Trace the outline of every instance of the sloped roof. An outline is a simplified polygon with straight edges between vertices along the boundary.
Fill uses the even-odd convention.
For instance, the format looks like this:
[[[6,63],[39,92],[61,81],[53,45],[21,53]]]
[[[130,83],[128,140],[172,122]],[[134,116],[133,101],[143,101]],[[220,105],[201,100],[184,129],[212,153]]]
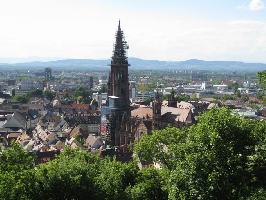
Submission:
[[[30,138],[29,134],[28,136],[25,132],[23,133],[17,138],[16,142],[21,143],[26,140],[29,140]]]
[[[177,103],[177,108],[186,109],[193,109],[194,107],[192,104],[187,102],[182,101],[179,103]]]
[[[88,104],[80,104],[74,103],[70,105],[62,105],[62,108],[68,109],[72,109],[85,110],[90,110],[90,105]]]
[[[214,108],[218,108],[220,106],[216,103],[210,103],[207,108],[209,110]]]
[[[71,137],[75,138],[76,136],[81,135],[82,129],[78,126],[74,128],[73,128],[70,133],[70,137]]]
[[[98,136],[97,138],[97,136],[89,135],[86,140],[86,146],[94,147],[97,146],[101,146],[103,143],[102,139],[100,139],[102,138]]]
[[[131,111],[131,115],[132,117],[145,118],[152,118],[153,116],[153,111],[151,107],[140,107]]]
[[[61,141],[57,141],[57,143],[55,145],[56,148],[60,150],[64,148],[65,144],[65,143]]]
[[[38,136],[42,141],[46,141],[48,137],[49,133],[50,132],[47,132],[43,130],[39,132]]]
[[[20,128],[25,129],[26,120],[25,119],[19,112],[14,112],[14,113],[11,117],[7,119],[6,123],[3,126],[3,128]]]
[[[176,108],[172,107],[164,106],[162,106],[161,110],[162,120],[168,122],[172,122],[176,121],[183,122],[187,122],[187,119],[190,113],[194,107],[192,104],[186,102],[182,102],[178,104],[180,106]],[[148,115],[150,119],[151,118],[153,117],[153,111],[151,107],[140,107],[136,109],[131,111],[131,115],[132,117],[143,118],[147,118]]]
[[[161,114],[162,112],[162,117],[163,117],[170,114],[171,116],[168,117],[174,117],[175,121],[184,122],[186,122],[189,115],[191,111],[191,109],[176,108],[172,107],[162,107]]]
[[[17,138],[22,134],[18,132],[11,132],[13,133],[9,133],[7,136],[7,138]]]
[[[61,119],[61,120],[54,123],[54,125],[55,131],[59,131],[59,129],[63,128],[66,124],[67,122],[63,119]]]

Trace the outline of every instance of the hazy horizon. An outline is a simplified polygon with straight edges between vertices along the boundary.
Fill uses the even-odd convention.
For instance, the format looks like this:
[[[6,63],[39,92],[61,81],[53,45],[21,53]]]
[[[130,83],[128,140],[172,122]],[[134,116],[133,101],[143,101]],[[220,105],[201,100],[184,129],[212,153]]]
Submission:
[[[111,60],[111,57],[103,58],[83,58],[73,57],[69,58],[65,57],[60,58],[44,57],[27,57],[23,58],[0,58],[0,64],[11,64],[9,65],[18,64],[28,63],[41,62],[46,63],[55,61],[74,60],[93,60],[98,61]],[[153,59],[148,59],[137,57],[133,57],[129,56],[129,60],[132,59],[137,59],[145,61],[149,61],[168,62],[177,62],[196,61],[217,62],[240,62],[248,64],[257,64],[255,63],[262,64],[266,64],[266,62],[253,62],[237,60],[212,60],[193,58],[181,60],[173,60]]]

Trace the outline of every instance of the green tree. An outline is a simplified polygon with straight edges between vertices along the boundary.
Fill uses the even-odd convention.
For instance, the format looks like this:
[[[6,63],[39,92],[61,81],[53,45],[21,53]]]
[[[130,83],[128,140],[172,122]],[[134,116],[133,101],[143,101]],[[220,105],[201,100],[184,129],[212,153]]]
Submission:
[[[20,103],[27,103],[29,100],[29,96],[27,95],[16,95],[12,97],[13,100]]]
[[[93,199],[97,200],[106,199],[106,200],[113,199],[128,199],[130,196],[130,186],[135,184],[135,179],[138,169],[134,162],[126,163],[122,163],[115,160],[107,158],[101,159],[97,156],[82,150],[72,150],[68,148],[53,160],[47,163],[36,165],[35,166],[34,157],[26,152],[18,145],[13,145],[12,147],[5,150],[0,154],[0,199],[14,200],[17,199],[38,199],[42,200],[51,199],[64,199],[68,200],[77,199]]]
[[[24,199],[30,199],[34,186],[34,182],[35,183],[32,169],[35,165],[35,158],[27,152],[22,149],[18,144],[12,144],[12,146],[4,150],[0,154],[0,198],[9,200]]]
[[[148,97],[144,99],[144,105],[149,106],[150,104],[153,100],[151,97]]]
[[[134,200],[143,199],[183,199],[187,200],[202,199],[222,199],[259,200],[265,198],[266,174],[266,121],[248,120],[232,114],[228,109],[222,109],[214,109],[200,116],[197,124],[189,128],[180,129],[170,128],[154,132],[150,135],[145,135],[136,143],[134,152],[138,158],[151,164],[156,163],[162,166],[160,170],[150,168],[139,170],[135,162],[123,163],[118,161],[114,158],[102,158],[82,150],[72,150],[68,148],[53,160],[47,163],[35,165],[35,157],[25,151],[18,145],[14,144],[0,153],[0,199],[14,200],[19,199],[92,199],[109,200],[130,199]]]
[[[266,87],[266,71],[261,71],[263,72],[259,72],[258,75],[260,85],[264,88],[265,91]]]
[[[222,96],[222,98],[224,101],[229,100],[236,100],[236,97],[232,95],[230,95],[226,94]],[[239,91],[240,96],[241,98],[241,95]]]
[[[16,172],[1,172],[0,175],[0,199],[7,200],[14,200],[21,199],[25,200],[36,199],[32,197],[35,195],[35,190],[34,190],[36,182],[35,183],[34,174],[34,170],[30,169],[29,170],[25,170]]]
[[[36,190],[35,199],[97,199],[101,199],[99,189],[96,185],[94,180],[98,173],[98,167],[100,166],[100,162],[99,158],[93,155],[83,151],[66,149],[63,153],[59,155],[56,159],[45,164],[39,166],[36,172]]]
[[[156,87],[156,83],[148,83],[146,84],[142,83],[138,85],[137,86],[137,90],[143,93],[148,92],[154,91],[155,90],[157,86]]]
[[[259,189],[254,192],[252,194],[247,200],[265,200],[266,198],[266,190],[264,189]]]
[[[99,92],[100,94],[104,93],[108,93],[107,92],[108,89],[106,84],[103,84],[100,89]]]
[[[247,95],[243,95],[242,97],[241,95],[241,100],[245,102],[249,101],[249,96]]]
[[[239,98],[241,98],[241,93],[238,89],[235,93],[235,95]]]
[[[233,83],[232,83],[228,85],[228,89],[229,89],[233,90],[236,95],[237,92],[239,87],[240,87],[239,83],[235,82]]]
[[[134,184],[137,171],[137,167],[134,163],[124,164],[120,162],[114,160],[108,159],[104,159],[102,165],[101,163],[100,171],[99,175],[96,178],[96,182],[99,188],[101,188],[102,192],[104,195],[104,199],[112,200],[127,199],[128,195],[126,191],[127,187]]]
[[[79,102],[84,103],[90,103],[92,99],[91,96],[92,96],[92,92],[88,89],[83,87],[80,87],[75,90],[75,94],[74,95],[76,100],[79,100]]]
[[[52,101],[50,100],[54,100],[52,99],[54,98],[56,94],[53,92],[47,90],[43,92],[44,98],[45,96],[48,100]]]
[[[266,70],[258,73],[259,83],[263,89],[263,91],[259,94],[262,100],[264,105],[266,105],[266,98],[265,94],[266,90]]]
[[[170,199],[240,199],[242,196],[246,198],[253,189],[258,187],[265,186],[265,180],[264,182],[266,161],[265,140],[266,125],[265,121],[251,121],[231,114],[230,110],[224,109],[213,109],[199,117],[199,122],[190,128],[181,130],[173,128],[155,132],[150,136],[143,137],[136,146],[135,153],[142,160],[159,163],[165,171],[165,177]]]
[[[133,200],[152,200],[150,199],[157,200],[166,200],[168,196],[167,192],[162,188],[164,188],[164,184],[161,174],[160,176],[160,171],[152,168],[148,168],[139,171],[136,178],[136,184],[128,188],[129,189],[130,197]]]
[[[175,154],[175,149],[178,145],[182,146],[186,140],[187,135],[186,132],[176,128],[165,128],[167,129],[152,131],[154,132],[150,135],[144,135],[138,143],[136,143],[134,149],[135,153],[141,160],[152,163],[158,163],[170,170],[175,168],[176,160],[176,159],[180,159],[184,157],[183,153],[179,152],[178,154]]]
[[[179,102],[183,101],[188,102],[190,100],[190,96],[185,94],[182,94],[177,96],[177,101]]]
[[[14,172],[30,169],[35,166],[35,157],[31,155],[20,147],[18,144],[14,143],[11,146],[3,150],[0,154],[0,172]]]

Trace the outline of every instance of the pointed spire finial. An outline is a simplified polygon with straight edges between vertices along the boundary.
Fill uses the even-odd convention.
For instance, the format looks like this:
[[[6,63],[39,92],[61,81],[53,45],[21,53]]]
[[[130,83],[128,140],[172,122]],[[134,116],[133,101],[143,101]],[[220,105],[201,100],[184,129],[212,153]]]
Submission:
[[[124,38],[124,34],[122,30],[121,29],[120,24],[120,20],[119,18],[118,29],[115,36],[116,38],[116,40],[114,46],[113,54],[111,63],[113,64],[115,63],[119,64],[117,63],[128,65],[127,54],[128,45],[127,44]]]
[[[118,30],[121,30],[120,24],[120,20],[119,18]]]

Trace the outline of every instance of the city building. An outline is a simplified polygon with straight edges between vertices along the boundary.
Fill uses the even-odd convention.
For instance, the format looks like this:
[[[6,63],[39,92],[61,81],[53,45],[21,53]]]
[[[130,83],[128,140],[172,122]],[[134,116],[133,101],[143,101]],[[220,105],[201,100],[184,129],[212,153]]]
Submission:
[[[47,81],[53,80],[52,79],[52,69],[50,68],[45,68],[44,73],[46,82]]]
[[[111,145],[116,146],[127,145],[130,140],[129,135],[130,109],[129,90],[128,67],[129,65],[127,55],[127,51],[128,47],[127,43],[124,38],[124,34],[120,26],[120,22],[119,20],[118,29],[116,35],[116,39],[114,47],[113,54],[111,61],[111,71],[109,75],[108,86],[108,100],[107,104],[109,109],[107,118],[110,122],[110,131]]]

